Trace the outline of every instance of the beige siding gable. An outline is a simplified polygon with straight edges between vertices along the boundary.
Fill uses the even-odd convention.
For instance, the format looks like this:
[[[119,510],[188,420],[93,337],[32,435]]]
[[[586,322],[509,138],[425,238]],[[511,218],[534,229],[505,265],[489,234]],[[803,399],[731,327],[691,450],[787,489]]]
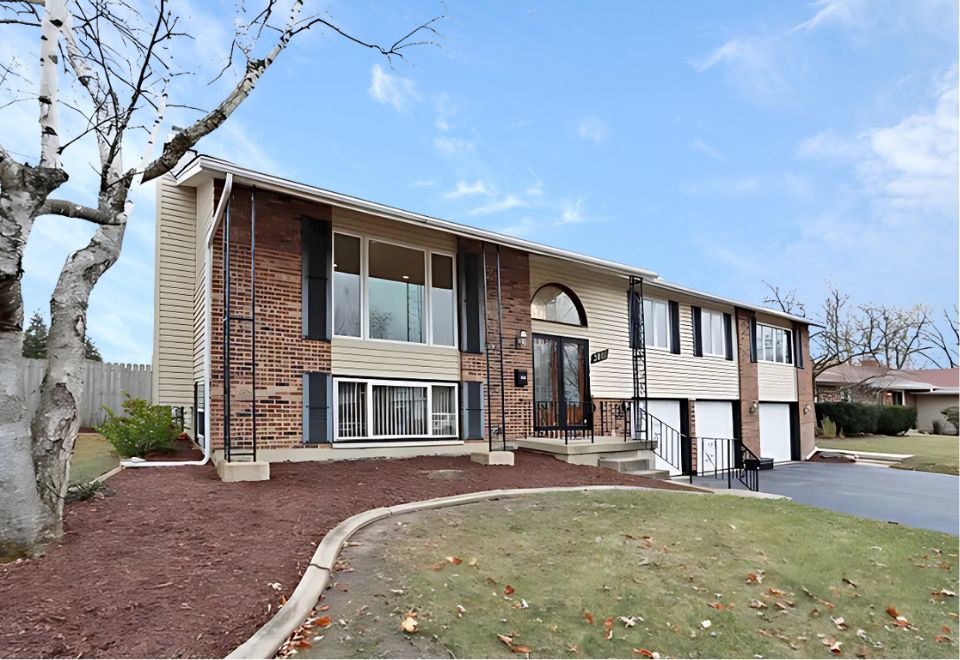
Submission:
[[[758,374],[759,399],[763,401],[778,402],[788,402],[797,401],[797,369],[791,364],[785,364],[773,362],[760,361],[757,364]]]
[[[194,334],[194,307],[196,260],[196,191],[192,188],[175,186],[168,175],[157,179],[156,226],[156,255],[154,323],[153,389],[155,402],[166,405],[192,405]]]

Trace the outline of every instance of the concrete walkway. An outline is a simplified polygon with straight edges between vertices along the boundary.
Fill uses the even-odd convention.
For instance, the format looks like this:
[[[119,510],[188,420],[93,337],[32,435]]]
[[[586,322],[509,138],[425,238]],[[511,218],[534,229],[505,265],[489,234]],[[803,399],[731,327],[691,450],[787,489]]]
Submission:
[[[960,478],[949,475],[901,470],[872,465],[815,463],[811,462],[780,465],[773,470],[760,472],[760,491],[788,496],[799,503],[883,521],[891,521],[910,526],[960,535]],[[694,478],[694,485],[710,487],[726,486],[710,478]]]

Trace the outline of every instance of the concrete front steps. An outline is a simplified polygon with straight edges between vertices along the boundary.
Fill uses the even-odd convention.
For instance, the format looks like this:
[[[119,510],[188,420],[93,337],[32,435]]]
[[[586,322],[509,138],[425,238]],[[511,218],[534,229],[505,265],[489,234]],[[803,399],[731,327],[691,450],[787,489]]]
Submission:
[[[626,474],[662,479],[669,478],[669,471],[653,469],[656,463],[654,451],[655,443],[649,441],[629,440],[625,441],[622,437],[596,437],[592,443],[589,439],[576,439],[565,443],[562,439],[544,438],[532,438],[520,439],[516,441],[517,448],[552,455],[557,459],[571,464],[586,465],[611,469]]]

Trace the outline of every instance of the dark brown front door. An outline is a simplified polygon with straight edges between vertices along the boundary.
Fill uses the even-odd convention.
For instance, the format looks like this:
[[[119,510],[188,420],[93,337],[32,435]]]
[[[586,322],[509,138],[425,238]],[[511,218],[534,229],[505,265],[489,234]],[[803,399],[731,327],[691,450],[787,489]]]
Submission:
[[[533,346],[534,428],[538,431],[588,428],[591,423],[591,404],[589,394],[587,357],[588,351],[588,340],[547,335],[533,335]]]

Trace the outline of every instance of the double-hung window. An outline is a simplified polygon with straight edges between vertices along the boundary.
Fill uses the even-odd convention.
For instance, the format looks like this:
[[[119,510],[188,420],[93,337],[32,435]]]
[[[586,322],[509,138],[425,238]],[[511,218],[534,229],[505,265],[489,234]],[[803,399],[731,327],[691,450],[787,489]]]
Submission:
[[[702,351],[704,355],[726,357],[725,334],[724,329],[723,314],[720,312],[704,309],[700,313],[700,334],[702,345]]]
[[[670,345],[670,318],[668,305],[666,301],[644,298],[643,302],[644,308],[644,324],[645,346],[668,349]]]
[[[403,381],[391,381],[356,379],[335,379],[336,385],[335,420],[336,440],[385,439],[456,438],[458,433],[457,386],[453,384]]]
[[[335,232],[333,286],[334,334],[338,336],[450,346],[456,346],[456,304],[454,256],[395,244],[380,240]]]
[[[790,330],[759,324],[756,331],[757,356],[758,360],[786,364],[792,364],[792,338]]]

